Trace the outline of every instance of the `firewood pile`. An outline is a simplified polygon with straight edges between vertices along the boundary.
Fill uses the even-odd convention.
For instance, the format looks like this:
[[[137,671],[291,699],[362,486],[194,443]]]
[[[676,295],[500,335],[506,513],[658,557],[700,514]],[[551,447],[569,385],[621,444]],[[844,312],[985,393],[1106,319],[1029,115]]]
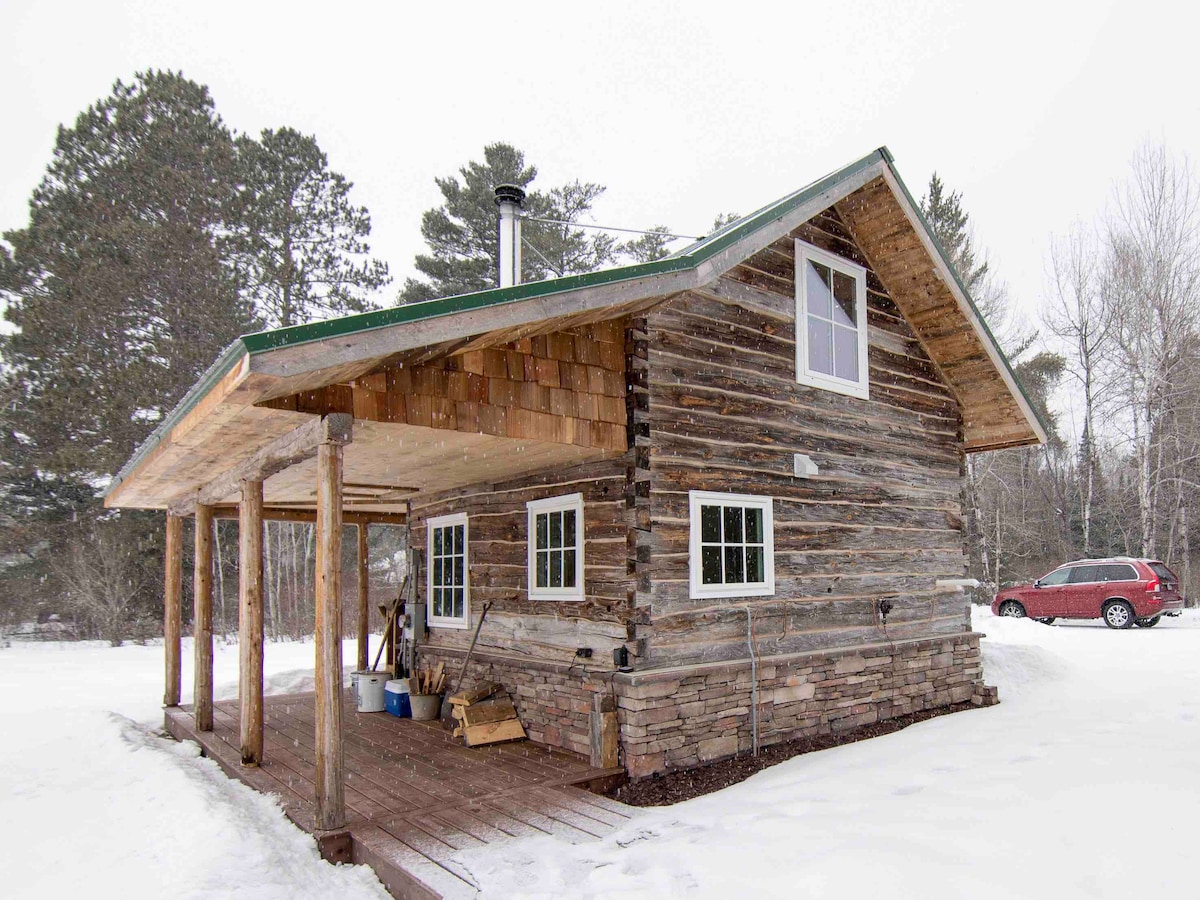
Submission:
[[[452,715],[456,723],[453,733],[456,737],[461,736],[468,747],[526,738],[526,733],[518,717],[510,695],[502,686],[494,682],[485,682],[471,690],[461,692],[449,698],[452,708]]]

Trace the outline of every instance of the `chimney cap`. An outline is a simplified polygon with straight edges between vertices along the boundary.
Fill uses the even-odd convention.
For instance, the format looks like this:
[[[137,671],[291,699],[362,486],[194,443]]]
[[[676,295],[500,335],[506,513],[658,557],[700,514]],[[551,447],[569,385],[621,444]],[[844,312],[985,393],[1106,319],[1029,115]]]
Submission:
[[[495,186],[495,198],[497,205],[506,202],[514,202],[520,207],[526,197],[526,193],[520,186],[512,184],[503,184]]]

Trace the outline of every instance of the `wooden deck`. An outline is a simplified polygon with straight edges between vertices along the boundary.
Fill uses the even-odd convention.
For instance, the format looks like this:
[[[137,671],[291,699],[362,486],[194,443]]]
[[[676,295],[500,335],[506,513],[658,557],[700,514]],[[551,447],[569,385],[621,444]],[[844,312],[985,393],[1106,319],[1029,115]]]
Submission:
[[[398,898],[473,897],[476,892],[469,873],[451,859],[455,851],[552,833],[574,843],[607,835],[629,819],[634,810],[576,786],[619,777],[623,770],[592,769],[582,757],[527,741],[467,749],[436,723],[420,723],[382,713],[358,714],[347,695],[343,725],[348,840],[335,836],[323,842],[324,854],[372,866],[389,891]],[[240,763],[237,702],[216,703],[213,732],[197,733],[189,706],[166,709],[164,726],[176,739],[196,741],[229,775],[260,791],[278,796],[289,819],[313,834],[314,694],[267,696],[264,713],[264,761],[260,768],[244,768]]]

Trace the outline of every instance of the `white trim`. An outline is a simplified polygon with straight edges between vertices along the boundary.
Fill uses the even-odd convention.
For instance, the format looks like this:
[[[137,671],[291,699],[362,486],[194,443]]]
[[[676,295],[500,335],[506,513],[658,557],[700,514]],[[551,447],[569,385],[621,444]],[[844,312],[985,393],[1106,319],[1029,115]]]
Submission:
[[[427,538],[426,543],[426,618],[428,626],[457,629],[465,629],[469,627],[470,615],[470,545],[468,515],[463,512],[426,519]],[[464,599],[462,618],[438,616],[433,615],[433,537],[435,529],[440,528],[452,527],[458,525],[463,525]]]
[[[585,527],[583,493],[564,495],[527,502],[527,595],[534,600],[567,601],[579,602],[585,600],[584,571]],[[539,588],[535,586],[536,518],[537,514],[571,510],[576,511],[575,550],[575,586],[571,588]]]
[[[689,593],[691,599],[771,596],[775,594],[773,509],[773,497],[766,496],[726,493],[693,490],[689,492],[689,511],[690,525],[689,548]],[[701,553],[701,506],[706,505],[738,506],[761,509],[763,513],[764,582],[747,584],[705,585],[702,580]]]
[[[865,268],[850,261],[795,238],[795,281],[796,379],[802,384],[863,399],[869,399],[868,333]],[[806,264],[810,259],[855,280],[855,310],[858,359],[858,379],[850,380],[813,370],[808,367],[807,338],[807,289]]]

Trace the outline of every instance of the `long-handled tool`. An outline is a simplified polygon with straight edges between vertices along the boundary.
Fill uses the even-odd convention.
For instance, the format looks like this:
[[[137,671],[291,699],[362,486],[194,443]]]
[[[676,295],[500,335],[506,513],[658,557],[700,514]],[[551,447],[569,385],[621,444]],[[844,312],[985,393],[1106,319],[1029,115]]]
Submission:
[[[450,697],[456,694],[460,688],[472,655],[478,640],[479,634],[489,609],[493,601],[487,601],[483,605],[479,621],[477,625],[467,654],[461,667],[452,689],[444,695],[440,712],[440,718],[444,726],[448,728],[454,728],[453,707],[450,701]]]
[[[401,602],[410,579],[406,576],[396,600],[387,614],[384,632],[380,646],[370,671],[376,672],[382,656],[389,644],[389,640],[396,626],[397,614],[402,604]]]

